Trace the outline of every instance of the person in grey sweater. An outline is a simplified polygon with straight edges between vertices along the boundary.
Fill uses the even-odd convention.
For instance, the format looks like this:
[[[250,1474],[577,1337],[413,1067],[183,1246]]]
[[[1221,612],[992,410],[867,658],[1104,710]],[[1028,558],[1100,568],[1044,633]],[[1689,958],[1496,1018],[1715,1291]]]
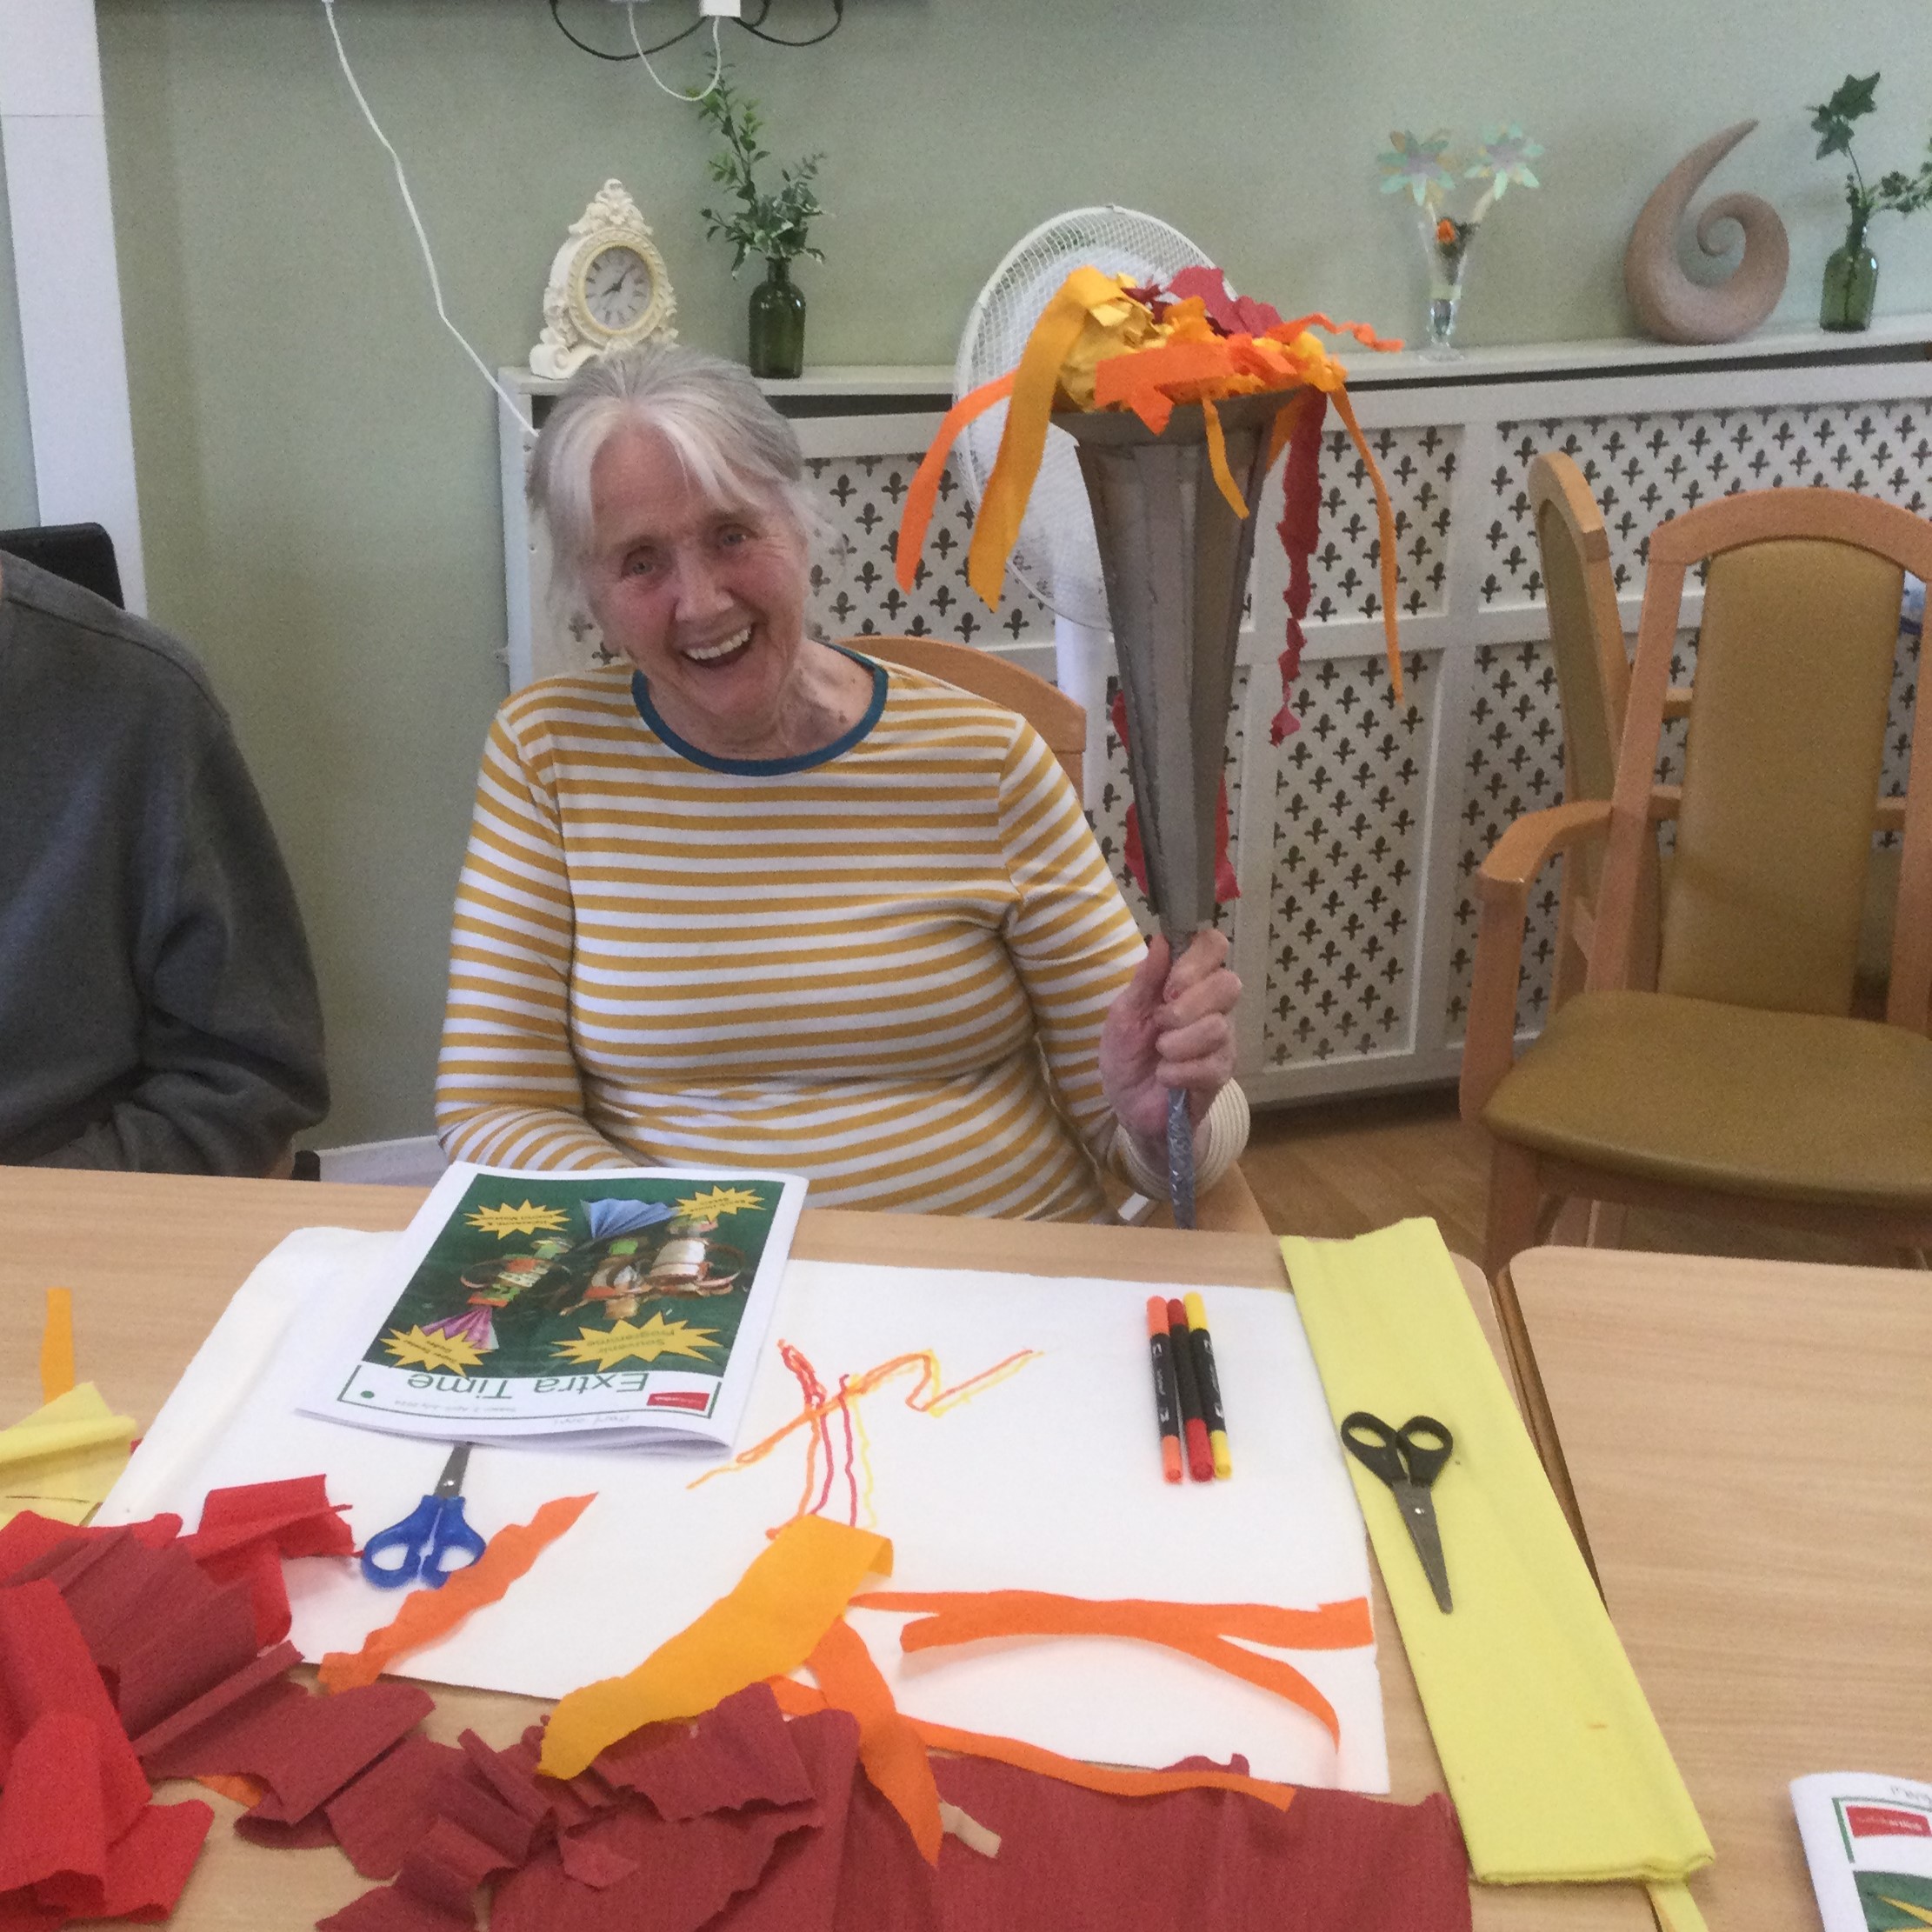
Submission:
[[[329,1105],[319,1002],[298,909],[272,832],[223,712],[197,662],[177,641],[100,598],[10,556],[0,556],[0,1163],[261,1176],[283,1165],[295,1133],[321,1118]]]

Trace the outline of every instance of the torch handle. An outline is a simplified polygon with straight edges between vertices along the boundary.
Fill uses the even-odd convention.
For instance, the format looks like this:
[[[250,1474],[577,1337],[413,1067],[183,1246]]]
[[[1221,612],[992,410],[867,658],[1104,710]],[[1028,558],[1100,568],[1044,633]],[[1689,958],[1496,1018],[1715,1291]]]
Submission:
[[[1167,1142],[1169,1189],[1176,1227],[1192,1229],[1196,1223],[1194,1140],[1188,1096],[1184,1089],[1170,1089],[1168,1101]]]

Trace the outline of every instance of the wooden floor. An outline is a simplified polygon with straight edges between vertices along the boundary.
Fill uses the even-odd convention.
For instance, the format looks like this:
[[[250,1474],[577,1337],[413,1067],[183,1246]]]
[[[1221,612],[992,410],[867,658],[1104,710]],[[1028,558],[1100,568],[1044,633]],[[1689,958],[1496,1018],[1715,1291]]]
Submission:
[[[1434,1217],[1452,1252],[1481,1257],[1489,1160],[1486,1136],[1458,1119],[1455,1089],[1440,1088],[1256,1112],[1242,1168],[1269,1225],[1277,1233],[1336,1238],[1363,1233],[1414,1215]],[[1900,1265],[1899,1250],[1822,1236],[1633,1209],[1610,1245],[1664,1252],[1716,1254],[1873,1265]],[[1584,1214],[1578,1209],[1559,1224],[1556,1239],[1584,1241]]]

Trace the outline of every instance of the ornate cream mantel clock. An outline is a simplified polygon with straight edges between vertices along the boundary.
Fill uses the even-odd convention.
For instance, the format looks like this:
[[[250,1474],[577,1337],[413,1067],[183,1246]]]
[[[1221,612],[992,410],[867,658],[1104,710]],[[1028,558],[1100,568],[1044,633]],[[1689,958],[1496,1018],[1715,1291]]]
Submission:
[[[616,179],[608,180],[573,225],[554,259],[543,299],[544,330],[530,356],[530,368],[538,376],[563,380],[595,355],[654,337],[675,341],[675,300],[665,266],[637,207]]]

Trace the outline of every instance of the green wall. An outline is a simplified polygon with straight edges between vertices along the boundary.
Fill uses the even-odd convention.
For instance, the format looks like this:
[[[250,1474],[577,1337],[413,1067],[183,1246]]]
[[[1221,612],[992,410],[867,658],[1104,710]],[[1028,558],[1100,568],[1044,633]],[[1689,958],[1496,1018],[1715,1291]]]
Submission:
[[[151,609],[201,650],[229,703],[293,864],[323,977],[337,1099],[323,1144],[426,1131],[450,903],[479,743],[503,687],[501,536],[492,398],[436,322],[390,172],[336,70],[319,0],[99,0],[101,40]],[[1812,162],[1804,109],[1851,69],[1886,72],[1867,168],[1909,165],[1924,130],[1932,17],[1920,0],[1869,0],[1855,13],[1796,0],[1626,0],[1616,8],[1534,0],[1435,10],[1382,0],[849,0],[846,28],[823,47],[786,53],[726,28],[728,53],[769,114],[777,157],[824,147],[825,265],[803,267],[813,362],[948,362],[969,301],[1005,247],[1049,212],[1100,199],[1156,210],[1195,237],[1256,294],[1412,329],[1420,299],[1419,250],[1402,206],[1377,194],[1374,159],[1389,128],[1517,119],[1547,144],[1541,194],[1511,193],[1478,243],[1466,310],[1469,340],[1507,342],[1622,333],[1621,247],[1655,180],[1696,140],[1748,115],[1765,123],[1718,179],[1768,194],[1792,231],[1789,319],[1806,318],[1842,220],[1835,172]],[[340,0],[336,16],[366,92],[408,165],[454,316],[490,363],[522,361],[539,327],[539,291],[562,231],[606,176],[620,176],[657,229],[690,342],[741,352],[745,291],[702,233],[706,139],[690,110],[566,44],[541,0]],[[1932,217],[1907,226],[1879,221],[1882,310],[1932,309]],[[563,0],[578,31],[620,45],[623,16],[603,0]],[[5,320],[0,314],[0,470],[17,461]],[[825,0],[774,0],[771,27],[802,35],[830,16]],[[685,85],[704,70],[693,40],[664,62]],[[687,0],[639,7],[642,27],[690,18]]]

